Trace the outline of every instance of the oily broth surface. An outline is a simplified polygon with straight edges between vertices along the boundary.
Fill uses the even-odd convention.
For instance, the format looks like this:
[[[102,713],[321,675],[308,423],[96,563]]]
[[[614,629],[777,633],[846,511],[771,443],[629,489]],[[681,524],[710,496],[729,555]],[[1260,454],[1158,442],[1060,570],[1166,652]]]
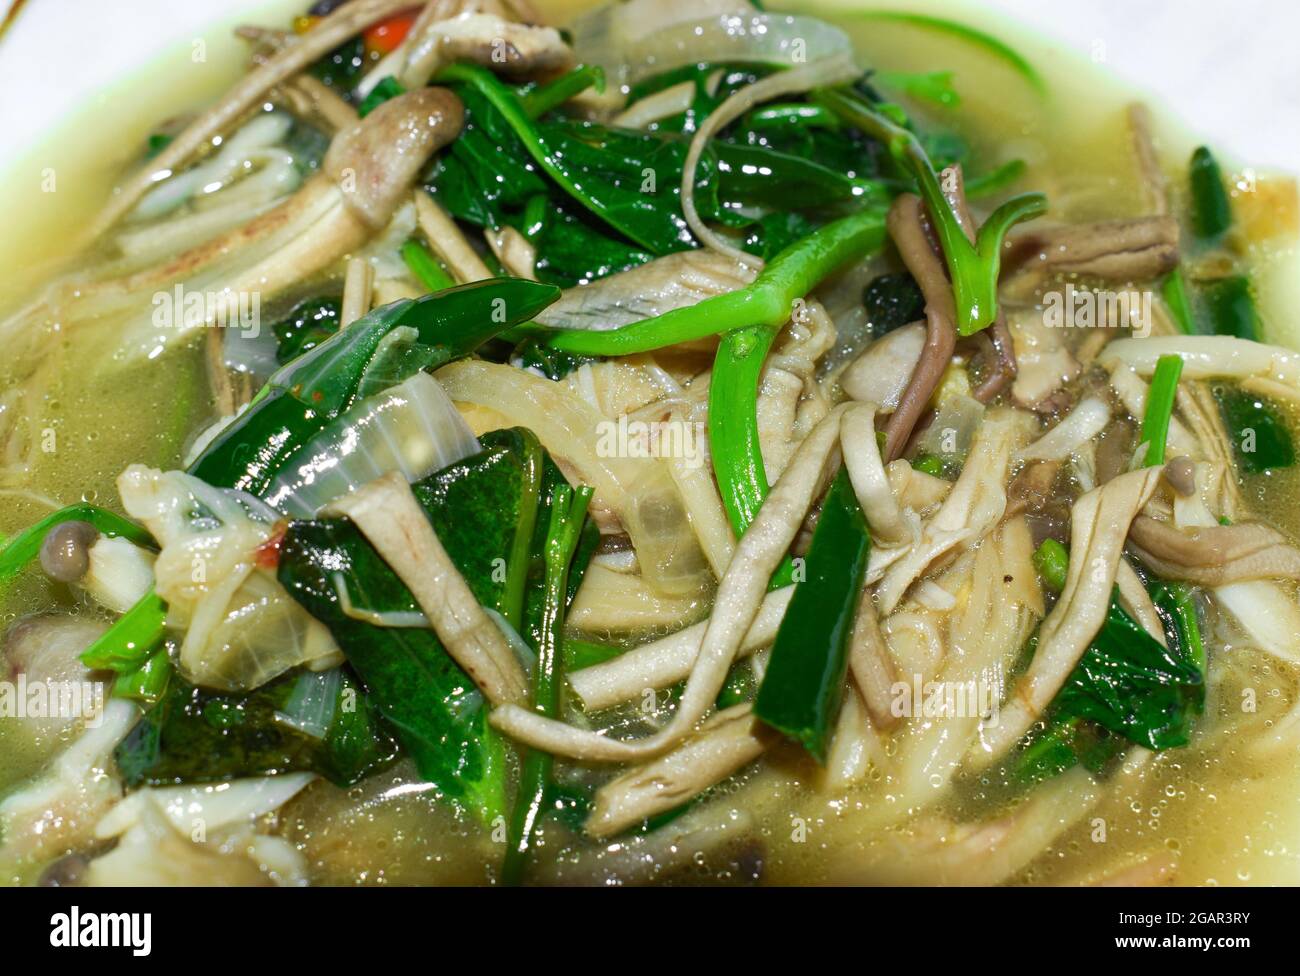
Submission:
[[[1135,857],[1166,851],[1178,854],[1180,883],[1262,883],[1300,878],[1300,780],[1293,748],[1260,755],[1248,735],[1224,734],[1243,719],[1236,698],[1246,684],[1257,690],[1261,710],[1249,720],[1260,725],[1283,713],[1295,696],[1296,674],[1268,658],[1220,641],[1212,646],[1220,695],[1212,700],[1191,747],[1157,756],[1142,773],[1109,789],[1093,812],[1019,877],[1029,883],[1074,883],[1131,864]],[[1128,96],[1094,65],[1051,51],[997,22],[989,29],[1029,57],[1048,82],[1049,96],[1040,98],[1012,70],[958,41],[901,25],[862,21],[849,3],[785,5],[832,19],[848,30],[866,63],[895,70],[952,70],[964,104],[957,111],[918,110],[918,114],[954,129],[973,145],[977,173],[1018,157],[1030,167],[1016,189],[1043,188],[1050,195],[1052,220],[1086,220],[1132,216],[1142,211],[1122,115]],[[116,382],[93,380],[96,350],[68,335],[59,344],[60,361],[42,408],[56,434],[56,451],[37,455],[28,494],[0,493],[0,533],[9,534],[50,510],[43,497],[62,505],[83,498],[116,507],[115,475],[131,461],[175,467],[185,442],[208,417],[200,349],[181,350]],[[282,831],[301,844],[318,880],[331,882],[440,881],[471,883],[488,880],[495,851],[481,826],[466,823],[403,784],[411,779],[391,772],[347,793],[320,783],[286,808]],[[817,790],[818,771],[787,751],[774,756],[711,802],[741,809],[755,820],[767,881],[817,883],[885,841],[875,825],[890,815],[891,783],[879,775],[849,796],[832,797]],[[14,249],[0,291],[5,306],[28,300],[27,288],[75,225],[107,195],[117,171],[107,164],[84,174],[74,195],[17,206],[7,243],[26,235],[32,246]],[[55,155],[92,157],[87,144],[102,145],[117,162],[164,116],[211,101],[237,76],[242,60],[233,47],[228,69],[173,95],[159,111],[123,114],[115,131],[72,130],[53,144]],[[1296,535],[1300,525],[1300,471],[1248,479],[1244,496],[1255,512]],[[62,596],[36,578],[24,578],[0,607],[3,622],[50,607]],[[985,817],[998,810],[997,790],[974,785],[937,804],[936,810],[966,817]],[[32,772],[32,756],[9,749],[0,727],[0,792]],[[1157,117],[1164,161],[1176,175],[1192,144],[1179,130]],[[1277,290],[1267,293],[1262,311],[1271,336],[1293,336],[1296,326],[1267,303]],[[592,3],[561,0],[539,5],[559,21]],[[970,23],[987,23],[976,13],[944,3],[938,9]],[[715,868],[707,857],[691,876],[700,881]],[[1274,265],[1278,256],[1268,251],[1254,256],[1260,267]],[[1106,825],[1106,841],[1093,841],[1096,817]],[[300,5],[276,3],[273,10],[291,10]]]

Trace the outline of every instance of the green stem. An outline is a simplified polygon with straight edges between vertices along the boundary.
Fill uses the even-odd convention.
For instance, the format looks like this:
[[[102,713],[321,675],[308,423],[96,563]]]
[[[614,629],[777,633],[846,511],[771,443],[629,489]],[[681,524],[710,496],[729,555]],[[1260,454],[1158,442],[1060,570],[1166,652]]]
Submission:
[[[562,680],[564,611],[568,588],[569,568],[578,545],[593,490],[585,485],[575,490],[565,483],[556,487],[552,503],[544,554],[545,566],[545,591],[537,651],[532,677],[532,706],[539,714],[552,718],[558,717],[560,684]],[[502,869],[502,883],[514,885],[522,879],[527,857],[549,793],[554,758],[543,750],[532,749],[525,757],[521,774],[519,792],[508,834],[508,847]]]
[[[758,130],[793,126],[803,128],[817,128],[838,129],[841,125],[840,121],[833,113],[821,106],[804,103],[785,103],[766,106],[752,111],[745,121],[745,127]]]
[[[603,93],[605,89],[604,71],[598,66],[580,65],[571,71],[549,83],[540,86],[520,96],[523,111],[532,119],[538,118],[589,88],[594,86],[598,93]]]
[[[130,672],[142,667],[162,644],[165,631],[166,603],[151,589],[81,654],[81,661],[91,670],[111,670],[121,673]]]
[[[1185,335],[1196,334],[1195,322],[1182,268],[1178,265],[1166,278],[1162,286],[1162,296],[1173,320],[1180,332]]]
[[[155,704],[162,698],[173,670],[166,647],[159,647],[145,662],[136,669],[119,673],[113,685],[113,696],[139,701],[148,704]]]
[[[862,594],[870,547],[870,534],[845,467],[841,467],[824,501],[807,556],[807,579],[797,584],[773,645],[770,659],[754,705],[754,713],[766,724],[800,743],[820,763],[825,763],[827,747],[844,689],[849,643],[859,601],[871,598]]]
[[[1148,467],[1164,464],[1167,437],[1183,363],[1180,356],[1173,354],[1158,357],[1147,398],[1146,408],[1141,430],[1141,441],[1147,444],[1145,463]]]
[[[1046,196],[1037,193],[1019,195],[1004,203],[981,227],[974,245],[968,238],[941,185],[940,178],[919,140],[912,132],[887,117],[859,96],[840,90],[825,90],[816,94],[817,101],[832,110],[842,119],[885,145],[893,158],[912,176],[933,220],[952,282],[958,332],[963,336],[971,335],[993,324],[997,315],[997,290],[1002,240],[1007,230],[1017,222],[1041,215],[1047,208]]]
[[[38,521],[8,541],[0,552],[0,585],[9,582],[38,556],[42,544],[49,530],[62,523],[70,521],[86,521],[106,536],[122,537],[138,545],[149,547],[155,545],[151,535],[144,529],[125,518],[105,509],[85,503],[77,503],[55,512]]]
[[[795,301],[809,293],[818,283],[845,264],[880,248],[885,236],[884,215],[877,210],[865,210],[827,224],[778,253],[749,286],[616,329],[606,331],[556,330],[545,333],[550,346],[578,354],[610,356],[630,355],[749,327],[780,328],[789,318]]]
[[[538,512],[543,473],[543,457],[541,444],[532,437],[525,441],[522,457],[522,479],[519,518],[511,548],[505,581],[498,610],[506,621],[517,631],[522,630],[525,592],[531,559],[531,548]]]
[[[768,327],[751,327],[732,331],[722,338],[715,358],[709,392],[708,424],[711,453],[724,507],[737,537],[742,536],[757,515],[769,489],[761,452],[757,418],[757,389],[764,362],[777,332]]]
[[[411,271],[430,293],[437,292],[454,286],[456,282],[427,249],[416,240],[408,240],[401,248],[401,256]]]

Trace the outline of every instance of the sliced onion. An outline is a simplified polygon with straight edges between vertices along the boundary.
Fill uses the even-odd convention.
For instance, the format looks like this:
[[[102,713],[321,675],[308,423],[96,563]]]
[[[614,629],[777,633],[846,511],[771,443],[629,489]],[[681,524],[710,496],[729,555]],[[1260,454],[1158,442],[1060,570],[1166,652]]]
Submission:
[[[269,484],[265,498],[279,512],[298,517],[312,517],[328,503],[392,471],[400,471],[411,483],[480,450],[479,443],[436,380],[420,371],[401,384],[358,403],[301,448]]]
[[[309,672],[299,677],[283,710],[275,712],[276,720],[316,739],[324,739],[334,718],[342,674],[338,667],[319,672]]]
[[[696,593],[711,584],[712,574],[692,530],[682,499],[663,460],[622,451],[615,435],[617,426],[564,383],[551,381],[513,367],[472,360],[462,360],[442,368],[437,375],[452,400],[488,408],[505,420],[505,424],[529,427],[566,472],[595,490],[591,511],[613,513],[632,541],[645,580],[663,594]]]
[[[852,44],[843,30],[814,17],[759,13],[742,9],[748,5],[722,4],[732,11],[710,13],[706,2],[701,14],[701,4],[666,4],[658,0],[607,7],[575,23],[572,32],[574,49],[582,63],[602,66],[608,82],[620,87],[630,86],[645,78],[687,65],[699,63],[765,63],[789,66],[852,54]]]
[[[193,197],[215,192],[227,185],[247,169],[249,160],[254,151],[278,144],[287,136],[293,121],[285,112],[271,112],[257,115],[231,136],[213,158],[189,169],[173,175],[150,190],[139,202],[132,213],[132,219],[139,220],[159,217],[175,209]]]

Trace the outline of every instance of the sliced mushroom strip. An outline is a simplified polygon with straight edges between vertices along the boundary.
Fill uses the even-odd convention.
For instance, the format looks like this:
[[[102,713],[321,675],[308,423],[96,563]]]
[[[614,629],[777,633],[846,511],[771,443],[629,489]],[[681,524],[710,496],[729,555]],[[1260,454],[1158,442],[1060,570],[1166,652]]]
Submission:
[[[834,409],[803,442],[738,545],[736,555],[720,584],[697,659],[671,722],[660,732],[638,741],[625,742],[549,719],[518,705],[504,705],[491,712],[492,724],[517,740],[550,753],[587,761],[641,761],[660,755],[689,735],[712,707],[738,651],[758,614],[769,579],[788,551],[819,491],[824,488],[828,466],[835,456],[842,408]]]
[[[219,102],[196,119],[112,197],[93,225],[91,239],[98,236],[134,207],[140,198],[161,179],[178,170],[210,148],[215,138],[237,125],[243,116],[255,108],[276,85],[298,74],[317,60],[369,26],[409,7],[411,0],[352,0],[340,6],[294,43],[286,46],[240,80]]]
[[[408,89],[425,85],[441,66],[457,62],[471,62],[512,77],[547,76],[568,70],[574,63],[573,53],[555,28],[534,26],[507,21],[496,14],[466,12],[450,18],[429,23],[421,35],[410,44],[397,79]]]
[[[1103,431],[1112,416],[1109,406],[1098,397],[1090,396],[1080,401],[1063,420],[1040,438],[1020,452],[1020,458],[1028,460],[1065,460]]]
[[[1127,560],[1121,559],[1118,565],[1116,582],[1119,593],[1120,605],[1151,637],[1164,647],[1168,646],[1163,624],[1152,599],[1141,579]]]
[[[596,711],[640,696],[645,690],[666,688],[688,677],[697,659],[703,638],[708,628],[708,621],[702,621],[668,636],[633,649],[606,662],[578,670],[569,675],[569,682],[587,711]],[[791,586],[773,591],[766,596],[737,652],[737,657],[744,657],[772,644],[795,588]]]
[[[994,409],[979,427],[968,459],[961,474],[939,510],[925,525],[920,538],[907,554],[887,570],[877,589],[876,598],[881,614],[889,614],[897,607],[909,587],[937,560],[956,549],[972,546],[1001,520],[1007,504],[1005,487],[1012,455],[1023,440],[1026,414]]]
[[[427,88],[390,99],[334,140],[318,173],[286,201],[247,224],[204,243],[153,268],[120,278],[88,283],[73,280],[57,284],[49,304],[2,323],[0,335],[28,327],[42,316],[56,314],[67,324],[91,319],[116,306],[140,305],[142,296],[177,285],[206,298],[202,314],[173,316],[181,321],[156,324],[155,308],[132,313],[114,335],[125,359],[155,355],[160,345],[171,344],[205,324],[241,325],[251,295],[264,304],[307,277],[325,270],[365,242],[390,221],[430,156],[459,133],[464,117],[459,99],[447,89]]]
[[[1016,270],[1062,272],[1090,275],[1110,280],[1137,281],[1155,278],[1173,269],[1179,261],[1179,231],[1177,221],[1169,215],[1036,229],[1017,236],[1002,261],[1007,273]]]
[[[343,298],[340,316],[340,328],[345,328],[370,311],[374,286],[374,268],[366,259],[354,256],[348,261],[345,274]]]
[[[385,226],[432,154],[453,140],[461,131],[464,121],[464,108],[459,98],[448,89],[433,87],[411,91],[384,102],[357,124],[339,133],[332,142],[321,167],[341,188],[348,206],[375,231]]]
[[[1117,363],[1130,366],[1141,376],[1150,377],[1160,356],[1177,355],[1183,359],[1182,379],[1235,379],[1262,378],[1292,388],[1300,388],[1300,353],[1274,345],[1228,336],[1171,336],[1121,339],[1109,343],[1097,359],[1102,368],[1113,369]]]
[[[1103,624],[1108,611],[1129,526],[1156,489],[1160,478],[1160,468],[1150,468],[1125,474],[1082,496],[1073,507],[1070,557],[1066,583],[1060,597],[1041,627],[1039,643],[1029,668],[1002,709],[997,726],[992,726],[971,751],[970,763],[984,768],[1011,748],[1043,714]]]
[[[414,194],[418,224],[430,247],[440,259],[444,261],[456,281],[461,284],[491,278],[493,274],[449,215],[426,191],[419,189]]]
[[[1065,343],[1064,330],[1049,328],[1038,311],[1016,310],[1009,313],[1008,324],[1018,365],[1016,378],[1012,388],[1012,396],[1017,404],[1034,409],[1051,408],[1057,399],[1055,395],[1080,374],[1082,368]]]
[[[1211,587],[1248,580],[1269,579],[1300,579],[1300,550],[1286,542],[1281,533],[1261,523],[1241,523],[1184,530],[1146,515],[1140,515],[1134,521],[1129,534],[1130,544],[1139,558],[1160,578],[1183,580]]]
[[[921,199],[913,194],[902,194],[892,204],[887,221],[889,232],[905,263],[921,289],[926,301],[926,340],[919,358],[886,428],[885,461],[892,461],[900,456],[950,361],[956,344],[953,297],[941,261],[935,253],[925,229],[923,207]]]
[[[597,790],[591,814],[585,825],[585,833],[598,838],[613,835],[655,815],[677,807],[729,777],[757,758],[778,739],[778,735],[753,717],[751,704],[745,703],[719,712],[704,723],[696,734],[671,751],[641,766],[630,769]]]
[[[876,434],[875,421],[876,408],[874,404],[866,403],[849,408],[843,415],[841,422],[841,441],[843,455],[855,493],[870,527],[873,538],[886,545],[898,545],[911,539],[884,467]]]
[[[447,650],[492,703],[520,701],[526,694],[527,682],[521,666],[500,628],[481,606],[442,545],[402,474],[395,472],[368,484],[331,504],[323,513],[347,516],[406,585]]]
[[[849,647],[849,664],[850,672],[869,716],[871,725],[880,730],[889,730],[897,724],[901,716],[897,715],[892,707],[894,699],[893,689],[898,677],[898,669],[880,628],[875,601],[868,591],[859,601]]]

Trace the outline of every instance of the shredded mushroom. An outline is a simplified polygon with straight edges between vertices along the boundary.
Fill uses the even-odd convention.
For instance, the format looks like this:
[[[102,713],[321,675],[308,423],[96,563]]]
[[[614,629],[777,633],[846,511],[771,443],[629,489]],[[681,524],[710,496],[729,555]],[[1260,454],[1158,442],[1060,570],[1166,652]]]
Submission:
[[[712,707],[734,659],[759,610],[768,581],[789,548],[825,479],[826,469],[835,452],[842,408],[835,408],[803,442],[737,547],[736,555],[721,582],[700,650],[673,718],[662,731],[635,742],[618,741],[600,733],[579,729],[516,705],[504,705],[492,711],[491,722],[502,731],[525,744],[558,755],[586,761],[632,761],[652,758],[666,751],[690,734]]]
[[[500,628],[484,610],[449,557],[404,478],[395,471],[333,502],[323,513],[349,517],[408,588],[450,654],[493,704],[523,700],[528,684],[522,668]]]
[[[1149,468],[1122,475],[1081,497],[1073,507],[1070,558],[1065,588],[1041,628],[1039,643],[1028,672],[1017,684],[1009,701],[1003,707],[998,722],[972,750],[969,760],[977,767],[986,766],[1011,748],[1044,712],[1102,625],[1108,610],[1128,527],[1156,489],[1161,469]]]

